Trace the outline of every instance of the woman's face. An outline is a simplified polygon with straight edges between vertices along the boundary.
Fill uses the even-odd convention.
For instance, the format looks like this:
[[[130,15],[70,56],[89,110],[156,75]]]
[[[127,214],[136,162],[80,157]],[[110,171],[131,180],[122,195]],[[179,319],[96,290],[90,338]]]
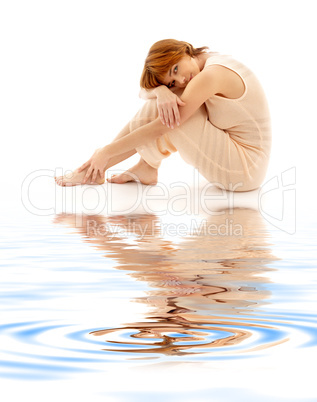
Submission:
[[[189,55],[184,55],[175,65],[171,66],[169,70],[165,76],[163,82],[163,84],[169,87],[185,88],[190,80],[200,72],[199,67],[195,58],[190,57]]]

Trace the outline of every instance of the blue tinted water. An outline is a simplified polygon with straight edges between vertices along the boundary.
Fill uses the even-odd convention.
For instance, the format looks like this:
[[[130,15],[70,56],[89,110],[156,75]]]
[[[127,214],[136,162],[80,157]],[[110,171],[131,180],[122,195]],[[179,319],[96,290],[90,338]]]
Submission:
[[[219,215],[175,217],[140,214],[109,216],[60,213],[49,217],[10,212],[1,218],[1,260],[0,379],[11,392],[13,401],[33,387],[33,400],[71,394],[78,399],[91,396],[105,400],[136,400],[154,398],[154,390],[166,400],[230,400],[228,388],[236,396],[234,400],[265,400],[269,396],[271,400],[313,400],[317,395],[311,382],[311,361],[317,357],[316,264],[316,225],[308,220],[298,221],[296,233],[290,234],[268,223],[258,211],[248,208],[237,208]]]

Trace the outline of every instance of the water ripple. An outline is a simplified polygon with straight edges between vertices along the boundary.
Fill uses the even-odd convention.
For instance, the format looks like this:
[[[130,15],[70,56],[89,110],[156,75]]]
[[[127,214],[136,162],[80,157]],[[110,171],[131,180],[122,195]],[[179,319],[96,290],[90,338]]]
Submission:
[[[274,254],[262,221],[256,212],[242,209],[234,212],[235,223],[244,228],[241,236],[212,236],[215,228],[234,216],[228,215],[210,217],[207,223],[214,230],[191,235],[177,241],[161,235],[159,219],[154,216],[110,217],[90,216],[89,221],[94,220],[94,230],[89,232],[88,217],[79,228],[74,215],[63,215],[56,218],[56,222],[76,229],[77,235],[72,234],[68,244],[64,233],[56,237],[44,232],[25,240],[19,238],[19,245],[26,251],[15,257],[14,247],[6,248],[0,301],[5,307],[0,333],[0,377],[32,379],[63,378],[74,373],[104,370],[104,364],[148,359],[170,362],[245,359],[261,356],[278,347],[285,347],[292,351],[317,347],[317,317],[314,311],[305,313],[304,304],[314,292],[312,284],[317,277],[313,265],[305,259],[283,260]],[[132,300],[145,305],[147,313],[138,321],[128,316],[129,323],[112,327],[105,317],[123,313]],[[12,323],[12,312],[20,311],[20,317],[35,317]],[[301,286],[298,286],[297,271],[301,261],[306,265],[301,271]],[[111,225],[123,230],[117,232],[100,230]],[[291,303],[297,306],[300,312],[293,312]],[[89,325],[83,317],[82,311],[89,320]],[[131,233],[134,237],[131,248]]]
[[[0,330],[3,348],[0,352],[2,356],[0,363],[0,377],[20,378],[27,378],[31,374],[37,378],[65,377],[65,375],[76,372],[97,371],[96,364],[108,361],[100,350],[100,342],[89,339],[87,330],[73,330],[75,326],[62,324],[54,324],[44,321],[31,321],[27,322],[12,323],[0,326]],[[67,338],[76,342],[67,343]],[[9,338],[10,342],[6,342]]]
[[[247,316],[238,317],[214,317],[207,322],[195,322],[178,319],[141,322],[117,328],[97,329],[78,328],[78,326],[46,321],[36,321],[13,323],[0,326],[1,339],[11,339],[8,344],[2,341],[5,346],[1,353],[0,377],[25,378],[34,376],[38,378],[57,378],[77,372],[102,370],[102,363],[128,360],[134,357],[143,359],[145,354],[148,358],[156,359],[163,356],[185,357],[191,361],[200,361],[210,357],[220,359],[251,358],[268,348],[290,342],[297,348],[317,346],[317,319],[315,315],[289,314],[282,319],[280,313],[268,314],[263,313],[260,319]]]
[[[249,357],[248,352],[256,352],[290,341],[298,348],[317,346],[317,317],[312,315],[298,317],[289,315],[282,320],[276,320],[267,315],[260,319],[241,317],[231,317],[229,322],[227,317],[219,317],[219,321],[214,319],[207,323],[191,322],[177,323],[173,325],[172,321],[166,322],[161,322],[138,323],[120,328],[112,328],[94,331],[90,334],[104,338],[104,350],[120,353],[141,353],[184,355],[193,355],[211,353],[229,357],[235,354],[243,354],[239,357]]]

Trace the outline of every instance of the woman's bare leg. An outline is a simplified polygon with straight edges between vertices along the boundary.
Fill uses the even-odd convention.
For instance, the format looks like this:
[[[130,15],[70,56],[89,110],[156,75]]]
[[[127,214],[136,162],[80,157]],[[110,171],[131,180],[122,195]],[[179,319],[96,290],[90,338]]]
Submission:
[[[113,175],[109,182],[121,184],[130,181],[138,180],[144,184],[157,184],[158,170],[151,166],[141,157],[140,161],[135,165],[124,173],[117,175]],[[131,132],[141,125],[146,124],[155,119],[157,115],[156,102],[152,101],[152,106],[149,107],[151,101],[148,101],[146,106],[140,110],[138,114],[141,117],[132,120],[125,126],[115,138],[113,142],[123,137]],[[63,186],[72,186],[81,184],[85,176],[87,169],[80,172],[80,174],[77,169],[69,174],[55,178],[57,184]],[[106,170],[126,159],[138,152],[134,149],[127,152],[116,156],[110,159],[106,167]],[[104,178],[98,177],[96,183],[88,182],[87,184],[104,184]]]
[[[118,175],[114,175],[109,181],[113,183],[123,184],[129,181],[134,181],[138,179],[141,183],[146,184],[156,184],[158,175],[157,170],[148,165],[141,157],[139,162],[125,173]],[[82,182],[88,169],[87,168],[79,173],[77,169],[63,176],[56,177],[55,180],[58,185],[63,186],[71,186],[80,185]],[[110,159],[106,167],[106,170],[123,161],[134,155],[137,151],[134,149],[127,152],[116,156]],[[129,124],[124,127],[124,128],[118,135],[114,140],[115,141],[125,135],[129,134]],[[96,183],[89,182],[86,184],[102,184],[106,181],[98,176]]]

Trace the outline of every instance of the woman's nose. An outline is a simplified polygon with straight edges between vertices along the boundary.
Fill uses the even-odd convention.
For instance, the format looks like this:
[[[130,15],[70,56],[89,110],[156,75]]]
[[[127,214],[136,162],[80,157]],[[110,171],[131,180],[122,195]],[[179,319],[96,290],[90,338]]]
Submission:
[[[179,76],[178,79],[180,85],[181,85],[185,84],[186,80],[187,79],[183,76]]]

